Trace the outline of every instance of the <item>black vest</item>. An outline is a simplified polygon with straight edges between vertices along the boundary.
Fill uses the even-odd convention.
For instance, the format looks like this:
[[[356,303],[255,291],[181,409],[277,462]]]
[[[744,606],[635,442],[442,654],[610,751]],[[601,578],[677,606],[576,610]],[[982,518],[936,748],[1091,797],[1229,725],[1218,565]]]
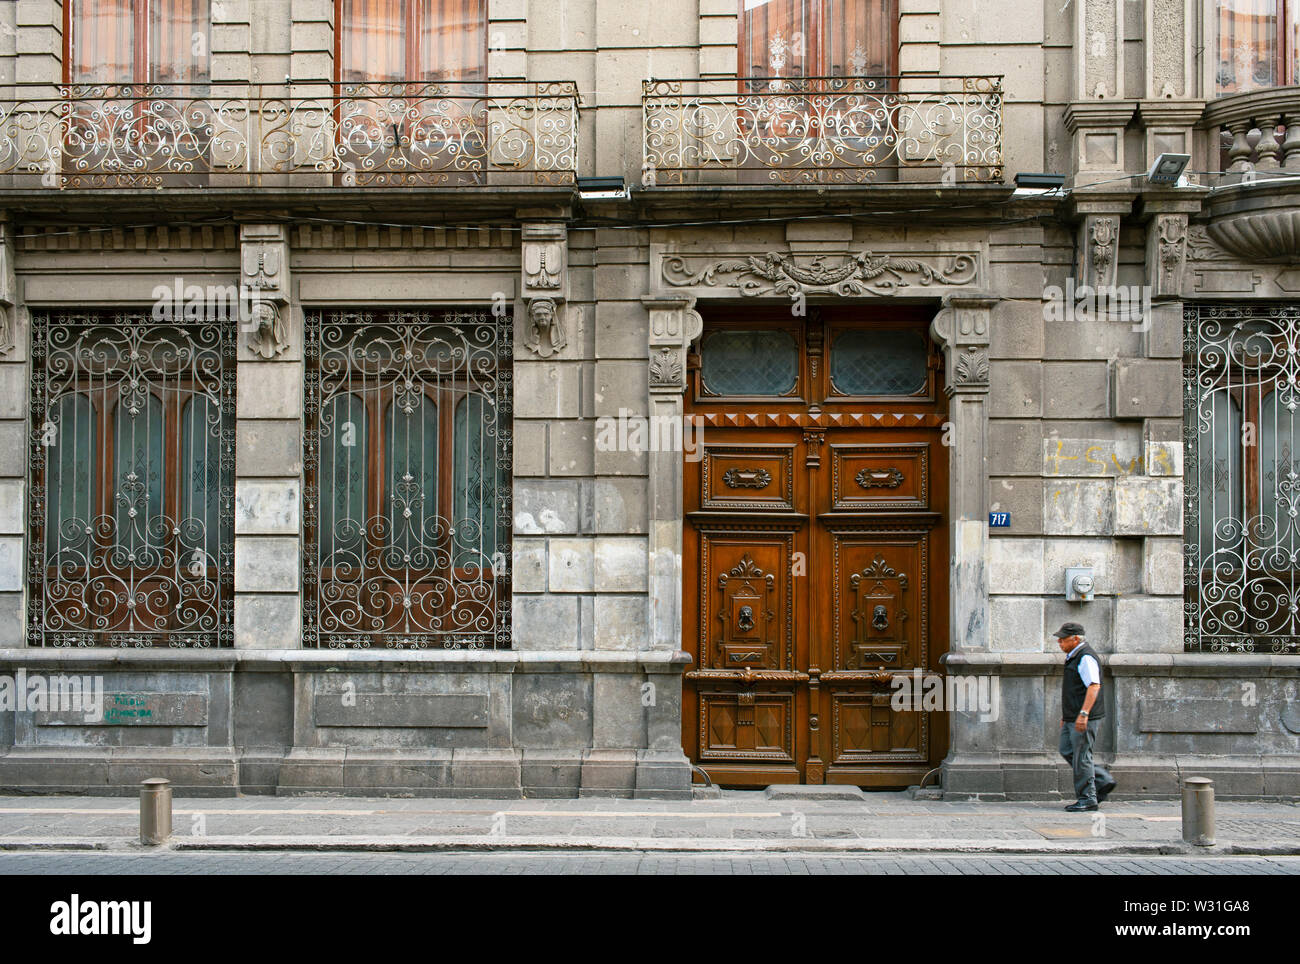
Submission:
[[[1089,655],[1096,659],[1100,673],[1100,660],[1086,642],[1078,645],[1068,656],[1063,677],[1061,690],[1062,718],[1068,722],[1073,722],[1082,709],[1087,688],[1078,670],[1081,661],[1084,655]],[[1099,690],[1089,715],[1089,720],[1096,720],[1105,717],[1104,690]]]

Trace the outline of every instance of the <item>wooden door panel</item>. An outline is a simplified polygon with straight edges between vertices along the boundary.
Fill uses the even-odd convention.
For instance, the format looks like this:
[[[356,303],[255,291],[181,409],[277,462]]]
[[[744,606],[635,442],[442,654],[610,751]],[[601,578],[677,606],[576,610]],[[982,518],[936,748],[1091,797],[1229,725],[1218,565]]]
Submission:
[[[926,653],[922,643],[928,628],[927,588],[928,560],[926,532],[900,536],[864,532],[832,533],[837,589],[833,596],[834,643],[832,657],[833,670],[907,670],[924,663]]]
[[[927,735],[924,714],[918,711],[897,711],[890,705],[893,689],[877,687],[874,691],[832,691],[832,750],[831,761],[834,765],[924,761],[928,758]]]
[[[787,670],[793,667],[794,613],[792,582],[794,533],[715,529],[701,533],[701,611],[699,665],[704,668],[728,670],[756,669]]]
[[[793,475],[795,445],[784,445],[706,445],[702,462],[700,504],[702,508],[727,510],[746,509],[795,511]]]
[[[786,764],[794,763],[794,693],[747,688],[738,690],[709,689],[701,693],[700,735],[701,757],[706,760],[727,761],[767,761]]]
[[[832,509],[838,511],[872,511],[896,509],[929,509],[929,451],[925,441],[905,444],[831,444]]]

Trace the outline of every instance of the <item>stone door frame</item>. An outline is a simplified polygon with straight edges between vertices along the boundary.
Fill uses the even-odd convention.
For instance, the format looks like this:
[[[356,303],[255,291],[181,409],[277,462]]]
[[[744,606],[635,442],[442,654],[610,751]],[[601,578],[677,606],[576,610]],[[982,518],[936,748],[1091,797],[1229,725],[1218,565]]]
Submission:
[[[649,246],[650,294],[641,299],[648,313],[648,415],[682,420],[688,347],[702,333],[703,321],[697,307],[700,299],[734,302],[739,295],[763,303],[791,304],[801,297],[838,297],[865,304],[887,303],[904,287],[909,295],[939,297],[940,306],[930,327],[931,337],[944,353],[950,425],[945,426],[950,453],[948,502],[949,548],[949,652],[989,649],[987,444],[991,315],[999,300],[975,286],[985,275],[983,251],[958,255],[932,251],[925,255],[919,283],[874,285],[867,279],[860,286],[816,284],[798,280],[809,269],[793,255],[776,252],[760,257],[718,258],[701,251],[687,255],[659,242]],[[682,650],[683,496],[682,452],[650,451],[648,461],[649,599],[649,638],[655,648]],[[859,254],[841,241],[835,246],[846,265]],[[897,262],[906,283],[907,267],[918,261],[911,253]],[[970,272],[945,270],[965,257]],[[876,257],[894,260],[881,251]]]

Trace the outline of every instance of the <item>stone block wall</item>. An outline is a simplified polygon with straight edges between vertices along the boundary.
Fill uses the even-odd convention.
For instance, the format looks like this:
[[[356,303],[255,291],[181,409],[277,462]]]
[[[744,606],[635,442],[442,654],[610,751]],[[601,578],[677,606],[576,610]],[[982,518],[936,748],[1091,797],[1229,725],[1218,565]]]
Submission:
[[[594,273],[627,274],[631,260],[647,256],[642,236],[621,231],[606,264],[599,264],[592,232],[575,234],[559,299],[566,345],[545,356],[528,345],[526,326],[529,276],[521,271],[521,232],[507,227],[388,231],[335,230],[331,225],[251,222],[223,229],[47,232],[41,225],[2,225],[0,256],[11,280],[0,284],[0,304],[17,320],[30,308],[69,307],[69,291],[95,291],[95,305],[148,307],[156,286],[253,284],[283,320],[284,342],[262,345],[253,330],[240,330],[236,361],[234,649],[180,652],[25,649],[23,588],[29,359],[25,324],[14,320],[15,345],[0,362],[12,440],[0,526],[1,673],[95,671],[112,698],[141,699],[150,722],[128,726],[115,718],[84,728],[12,713],[0,759],[0,787],[131,793],[128,775],[153,767],[189,794],[314,791],[498,796],[604,794],[666,796],[688,794],[689,772],[679,744],[681,658],[675,647],[653,646],[648,613],[646,454],[596,447],[596,419],[645,415],[646,312],[630,283],[597,310]],[[495,652],[369,652],[303,649],[302,588],[304,309],[468,305],[503,306],[516,313],[514,357],[514,648]]]

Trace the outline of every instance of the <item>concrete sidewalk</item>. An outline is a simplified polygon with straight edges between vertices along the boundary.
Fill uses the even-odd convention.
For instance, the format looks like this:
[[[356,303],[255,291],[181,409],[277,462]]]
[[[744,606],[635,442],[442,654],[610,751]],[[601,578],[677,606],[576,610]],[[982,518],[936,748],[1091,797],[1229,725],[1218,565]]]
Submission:
[[[1189,848],[1181,839],[1181,813],[1178,801],[1114,801],[1097,813],[1068,814],[1059,802],[998,802],[913,800],[905,793],[862,793],[854,788],[773,787],[766,791],[720,791],[715,797],[690,801],[655,801],[597,798],[554,800],[407,799],[312,796],[175,799],[171,849],[337,851],[600,850],[778,852],[941,852],[1127,854],[1209,853],[1300,855],[1300,804],[1223,802],[1217,804],[1217,845],[1213,848]],[[139,849],[137,801],[99,797],[7,797],[0,797],[0,850]]]

